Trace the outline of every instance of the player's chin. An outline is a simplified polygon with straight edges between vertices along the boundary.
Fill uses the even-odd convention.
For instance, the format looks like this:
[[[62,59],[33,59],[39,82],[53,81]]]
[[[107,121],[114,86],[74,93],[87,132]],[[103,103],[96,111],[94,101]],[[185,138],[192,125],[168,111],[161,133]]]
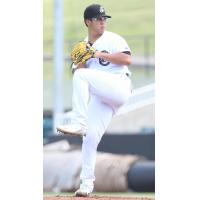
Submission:
[[[99,33],[102,34],[103,34],[105,30],[105,26],[103,26],[99,29]]]

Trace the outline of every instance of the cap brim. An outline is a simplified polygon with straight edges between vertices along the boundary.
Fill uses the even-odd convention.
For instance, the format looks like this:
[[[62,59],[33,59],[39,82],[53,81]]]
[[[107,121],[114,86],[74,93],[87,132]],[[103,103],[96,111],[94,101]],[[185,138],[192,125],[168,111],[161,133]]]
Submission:
[[[111,18],[111,16],[105,14],[101,14],[96,17],[102,17]]]
[[[102,17],[111,18],[111,16],[106,15],[102,15]]]

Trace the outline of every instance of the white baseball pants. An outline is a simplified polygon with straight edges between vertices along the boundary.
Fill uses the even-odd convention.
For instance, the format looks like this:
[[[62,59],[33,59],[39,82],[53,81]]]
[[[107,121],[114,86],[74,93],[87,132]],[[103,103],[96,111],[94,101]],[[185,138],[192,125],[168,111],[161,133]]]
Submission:
[[[86,184],[93,189],[93,182],[95,179],[94,171],[95,169],[96,155],[97,147],[113,116],[116,113],[120,106],[124,104],[131,94],[131,80],[124,74],[115,74],[108,72],[92,69],[82,68],[75,71],[73,78],[73,95],[72,99],[73,111],[75,115],[75,121],[79,123],[83,128],[87,130],[86,137],[83,137],[82,150],[82,169],[80,177],[81,181]]]

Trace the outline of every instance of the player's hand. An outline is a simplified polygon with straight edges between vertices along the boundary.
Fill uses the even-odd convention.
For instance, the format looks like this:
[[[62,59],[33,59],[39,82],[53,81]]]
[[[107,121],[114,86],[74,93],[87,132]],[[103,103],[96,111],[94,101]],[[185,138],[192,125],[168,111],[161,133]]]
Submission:
[[[93,56],[95,58],[101,58],[101,56],[102,52],[98,51],[96,51]]]

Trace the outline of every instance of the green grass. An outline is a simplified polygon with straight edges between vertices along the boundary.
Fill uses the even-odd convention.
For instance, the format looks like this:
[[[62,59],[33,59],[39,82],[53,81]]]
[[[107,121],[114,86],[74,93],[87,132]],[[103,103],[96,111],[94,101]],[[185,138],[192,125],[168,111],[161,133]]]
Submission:
[[[154,0],[148,0],[144,1],[138,0],[125,0],[117,2],[117,4],[115,0],[96,0],[95,2],[104,5],[106,12],[112,16],[112,19],[108,20],[107,25],[107,29],[116,32],[125,37],[137,35],[154,35]],[[85,37],[87,30],[83,22],[83,12],[86,6],[94,2],[95,1],[91,0],[63,0],[64,10],[64,30],[65,50],[69,50],[68,47],[68,43],[75,40],[79,40]],[[53,50],[53,25],[54,21],[53,4],[54,0],[44,0],[44,53],[51,53]]]

